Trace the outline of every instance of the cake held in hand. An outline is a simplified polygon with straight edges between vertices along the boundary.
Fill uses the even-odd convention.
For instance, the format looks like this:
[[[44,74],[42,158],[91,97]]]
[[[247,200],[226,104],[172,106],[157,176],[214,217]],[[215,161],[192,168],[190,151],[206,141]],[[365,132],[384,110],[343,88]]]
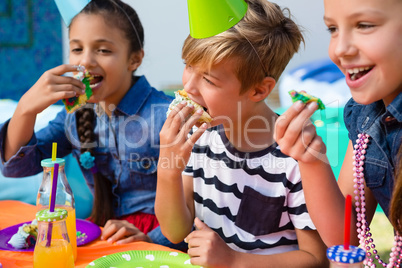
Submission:
[[[12,236],[8,243],[15,248],[18,249],[28,248],[35,245],[37,238],[38,232],[38,228],[36,219],[34,220],[33,220],[31,224],[26,224],[26,223],[19,227],[17,233]]]
[[[319,98],[313,96],[308,94],[304,91],[296,92],[298,91],[292,90],[288,92],[289,93],[291,97],[293,102],[300,100],[304,103],[315,102],[318,104],[318,109],[323,110],[325,109],[325,106]]]
[[[92,76],[85,69],[83,66],[79,66],[78,69],[79,72],[75,78],[82,81],[85,85],[86,86],[85,90],[85,94],[84,94],[66,99],[62,100],[68,113],[72,113],[73,112],[82,106],[86,104],[86,103],[92,95],[93,94],[92,90],[90,86],[90,80],[92,80]]]
[[[183,101],[186,101],[188,105],[190,104],[194,106],[194,108],[193,113],[199,109],[203,110],[203,113],[199,119],[198,122],[203,123],[209,123],[213,120],[211,117],[204,109],[201,105],[193,101],[188,97],[187,92],[183,89],[175,92],[175,98],[169,106],[169,108],[167,112],[167,115],[173,110],[175,106],[176,106]]]

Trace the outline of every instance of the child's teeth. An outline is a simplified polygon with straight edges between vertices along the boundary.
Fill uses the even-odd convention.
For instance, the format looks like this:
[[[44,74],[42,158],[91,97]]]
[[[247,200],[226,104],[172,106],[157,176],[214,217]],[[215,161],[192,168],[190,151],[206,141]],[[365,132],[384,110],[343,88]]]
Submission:
[[[370,67],[360,67],[358,68],[348,69],[347,72],[351,75],[356,74],[360,72],[366,71],[370,69]]]
[[[360,67],[358,68],[348,69],[347,71],[349,74],[352,81],[353,81],[363,76],[367,73],[366,71],[370,70],[371,67]]]
[[[91,89],[92,88],[96,87],[99,83],[94,83],[96,84],[90,84]]]

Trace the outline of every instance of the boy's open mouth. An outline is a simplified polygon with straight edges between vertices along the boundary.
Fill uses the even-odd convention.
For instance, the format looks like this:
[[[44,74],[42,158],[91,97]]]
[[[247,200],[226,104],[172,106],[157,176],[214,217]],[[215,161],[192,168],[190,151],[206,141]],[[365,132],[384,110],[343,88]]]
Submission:
[[[208,113],[208,108],[206,108],[206,107],[202,105],[197,102],[196,102],[190,98],[189,97],[190,100],[202,107],[203,110]]]
[[[369,66],[365,67],[362,67],[350,69],[347,69],[347,71],[350,77],[350,80],[354,81],[362,77],[368,73],[369,72],[370,72],[373,67],[374,66]]]

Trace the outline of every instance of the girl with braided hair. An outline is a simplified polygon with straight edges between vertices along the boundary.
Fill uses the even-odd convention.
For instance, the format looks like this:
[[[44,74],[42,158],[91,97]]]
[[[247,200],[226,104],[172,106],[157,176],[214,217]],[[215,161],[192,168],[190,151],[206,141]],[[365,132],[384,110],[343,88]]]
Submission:
[[[0,168],[5,176],[20,177],[36,174],[42,171],[40,161],[51,156],[53,141],[58,143],[58,157],[63,157],[71,153],[78,161],[86,182],[94,196],[93,210],[89,219],[99,225],[104,226],[101,238],[110,242],[125,243],[138,240],[147,241],[178,248],[180,247],[169,242],[161,233],[158,222],[154,214],[154,203],[156,188],[156,173],[159,154],[159,132],[165,120],[165,115],[172,98],[150,86],[145,76],[135,76],[134,73],[141,64],[144,56],[143,44],[144,34],[140,19],[133,8],[119,0],[92,0],[85,8],[72,19],[69,28],[70,64],[65,64],[46,71],[32,87],[21,98],[12,118],[0,126],[1,163]],[[84,94],[85,85],[81,81],[63,74],[69,72],[77,73],[77,66],[84,66],[89,73],[92,95],[85,106],[68,114],[64,109],[43,129],[35,133],[34,128],[36,115],[57,101]]]

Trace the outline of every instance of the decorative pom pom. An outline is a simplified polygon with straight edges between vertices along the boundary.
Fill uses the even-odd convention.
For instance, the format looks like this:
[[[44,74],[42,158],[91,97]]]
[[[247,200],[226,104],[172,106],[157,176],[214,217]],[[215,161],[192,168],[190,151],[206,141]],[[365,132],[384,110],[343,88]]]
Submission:
[[[92,168],[95,164],[94,162],[95,158],[96,157],[92,156],[90,152],[88,151],[80,155],[80,162],[82,166],[86,169],[88,169]]]

